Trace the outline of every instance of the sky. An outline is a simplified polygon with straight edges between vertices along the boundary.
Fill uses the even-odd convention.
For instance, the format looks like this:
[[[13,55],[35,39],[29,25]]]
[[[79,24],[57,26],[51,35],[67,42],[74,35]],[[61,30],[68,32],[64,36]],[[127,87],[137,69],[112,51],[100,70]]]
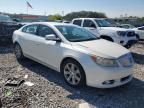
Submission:
[[[0,12],[17,13],[27,13],[27,8],[26,1],[27,1],[32,5],[33,9],[28,8],[28,13],[30,14],[43,15],[58,14],[56,13],[62,14],[62,12],[63,10],[65,15],[66,14],[70,12],[83,11],[81,10],[90,11],[104,12],[107,16],[111,18],[118,17],[121,15],[125,16],[126,13],[128,17],[129,16],[135,16],[144,17],[144,0],[0,0]]]

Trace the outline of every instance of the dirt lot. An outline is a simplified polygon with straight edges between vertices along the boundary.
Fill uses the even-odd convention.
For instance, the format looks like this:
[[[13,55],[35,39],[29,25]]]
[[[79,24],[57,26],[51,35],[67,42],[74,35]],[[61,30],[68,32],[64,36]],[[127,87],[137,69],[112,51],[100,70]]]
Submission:
[[[13,49],[11,45],[7,46],[0,45],[0,85],[1,89],[0,90],[0,94],[1,102],[3,106],[3,108],[75,108],[81,103],[88,102],[92,107],[101,108],[144,108],[144,42],[139,42],[130,49],[133,53],[134,58],[136,63],[135,62],[134,74],[134,78],[132,82],[124,86],[111,89],[99,89],[88,87],[83,88],[79,89],[75,89],[68,86],[63,80],[61,74],[54,71],[48,68],[33,61],[27,59],[24,61],[20,63],[18,63],[13,53]],[[17,87],[3,86],[5,85],[8,78],[17,77],[15,78],[23,79],[24,75],[28,75],[28,78],[24,80],[34,83],[34,85],[30,87],[26,85],[22,84],[22,85]]]

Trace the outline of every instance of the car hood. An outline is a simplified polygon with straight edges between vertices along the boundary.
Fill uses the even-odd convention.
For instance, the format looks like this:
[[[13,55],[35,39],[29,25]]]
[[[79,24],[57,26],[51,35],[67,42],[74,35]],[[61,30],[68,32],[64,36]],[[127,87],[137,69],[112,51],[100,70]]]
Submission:
[[[102,39],[98,39],[98,40],[91,41],[81,42],[74,43],[73,46],[79,47],[80,49],[84,49],[85,52],[96,55],[97,56],[103,57],[106,58],[115,59],[120,57],[130,52],[130,51],[123,47],[115,43],[107,41],[107,40]]]
[[[126,29],[117,27],[101,27],[102,30],[106,30],[119,31],[126,31]]]

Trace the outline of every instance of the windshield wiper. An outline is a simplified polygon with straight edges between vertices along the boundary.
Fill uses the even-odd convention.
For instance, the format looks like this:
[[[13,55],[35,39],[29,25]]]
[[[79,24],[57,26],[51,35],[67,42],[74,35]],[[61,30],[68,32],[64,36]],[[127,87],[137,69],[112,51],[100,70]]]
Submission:
[[[101,38],[89,38],[89,39],[77,40],[70,40],[73,42],[77,42],[88,41],[100,39]]]

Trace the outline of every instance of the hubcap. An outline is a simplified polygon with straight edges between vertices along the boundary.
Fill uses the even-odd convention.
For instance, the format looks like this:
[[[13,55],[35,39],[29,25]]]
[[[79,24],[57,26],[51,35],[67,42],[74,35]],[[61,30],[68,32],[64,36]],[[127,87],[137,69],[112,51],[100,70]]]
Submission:
[[[15,53],[17,58],[20,58],[21,56],[21,49],[19,45],[16,45],[15,48]]]
[[[81,74],[79,69],[75,64],[69,63],[65,65],[64,70],[64,76],[68,83],[69,83],[73,85],[75,85],[79,84],[79,83],[81,79]]]

